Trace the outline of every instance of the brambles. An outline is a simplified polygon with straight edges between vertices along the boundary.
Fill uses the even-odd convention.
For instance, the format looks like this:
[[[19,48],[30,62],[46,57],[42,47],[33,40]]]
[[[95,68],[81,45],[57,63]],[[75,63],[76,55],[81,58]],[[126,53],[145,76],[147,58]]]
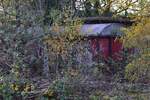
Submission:
[[[55,99],[70,100],[86,100],[90,99],[97,100],[131,100],[135,99],[143,100],[141,99],[149,100],[150,66],[149,60],[150,56],[149,49],[149,37],[150,33],[149,29],[150,25],[149,12],[149,1],[147,0],[96,0],[0,0],[0,100],[2,98],[8,100],[49,100]],[[81,17],[88,17],[92,16],[96,17],[95,15],[103,17],[107,16],[106,18],[108,22],[112,19],[117,21],[117,17],[123,16],[131,18],[137,16],[138,22],[133,25],[127,30],[125,32],[126,34],[121,38],[125,48],[130,48],[129,52],[133,50],[135,53],[123,54],[126,58],[121,61],[113,61],[111,58],[109,62],[99,54],[93,59],[92,51],[87,38],[80,35],[80,29],[84,23],[85,19]],[[104,22],[98,19],[94,24],[99,24]],[[139,86],[135,83],[149,84],[145,86]],[[76,4],[76,1],[83,4]],[[131,85],[135,82],[134,86]],[[90,21],[86,23],[91,23]]]
[[[131,81],[136,82],[149,83],[150,77],[150,73],[149,75],[150,71],[150,65],[149,60],[146,59],[146,56],[142,56],[142,57],[136,59],[127,65],[125,72],[126,76],[125,77]]]
[[[134,52],[133,53],[134,59],[131,61],[130,61],[125,70],[126,70],[125,75],[126,73],[126,78],[130,80],[131,81],[137,82],[137,81],[145,83],[149,83],[150,75],[149,76],[150,68],[150,62],[149,64],[150,56],[150,52],[149,47],[150,49],[149,45],[150,46],[149,44],[150,40],[149,35],[150,37],[150,32],[148,28],[150,25],[150,19],[148,18],[142,18],[140,23],[138,23],[130,28],[126,31],[126,35],[123,37],[121,38],[123,38],[123,42],[125,46],[125,47],[132,48]]]
[[[5,99],[11,100],[15,100],[15,98],[21,99],[26,97],[24,96],[29,92],[30,92],[34,89],[32,85],[31,84],[23,83],[19,83],[15,82],[17,83],[2,83],[0,86],[0,95]]]

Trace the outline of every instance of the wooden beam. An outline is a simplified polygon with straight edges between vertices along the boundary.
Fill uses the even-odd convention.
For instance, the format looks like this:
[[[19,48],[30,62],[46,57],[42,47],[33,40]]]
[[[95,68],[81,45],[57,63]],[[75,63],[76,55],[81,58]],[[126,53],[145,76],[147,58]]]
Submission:
[[[85,23],[90,24],[103,23],[120,23],[127,24],[131,25],[131,24],[135,23],[135,21],[128,18],[116,17],[87,17],[85,18],[80,18],[80,20],[81,20]]]

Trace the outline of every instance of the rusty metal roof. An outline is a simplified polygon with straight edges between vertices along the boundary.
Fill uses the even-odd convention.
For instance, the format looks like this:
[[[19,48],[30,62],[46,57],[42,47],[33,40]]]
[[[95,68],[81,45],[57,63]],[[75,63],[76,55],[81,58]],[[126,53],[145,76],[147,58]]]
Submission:
[[[122,29],[124,26],[123,24],[117,23],[105,23],[107,24],[104,23],[102,24],[84,24],[81,28],[81,35],[86,36],[109,36],[114,35],[121,36],[123,34]]]

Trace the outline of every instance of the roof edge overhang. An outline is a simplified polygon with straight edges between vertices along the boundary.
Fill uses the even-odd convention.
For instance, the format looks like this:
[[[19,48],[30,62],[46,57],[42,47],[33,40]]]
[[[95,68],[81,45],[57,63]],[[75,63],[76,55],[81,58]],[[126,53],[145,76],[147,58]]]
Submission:
[[[83,38],[88,38],[92,39],[99,38],[121,38],[121,36],[115,35],[106,35],[102,36],[104,35],[101,35],[97,36],[83,36]]]
[[[92,24],[105,23],[121,23],[127,25],[131,25],[136,22],[134,21],[136,20],[131,20],[130,18],[116,17],[84,17],[79,19],[81,20],[86,24]]]

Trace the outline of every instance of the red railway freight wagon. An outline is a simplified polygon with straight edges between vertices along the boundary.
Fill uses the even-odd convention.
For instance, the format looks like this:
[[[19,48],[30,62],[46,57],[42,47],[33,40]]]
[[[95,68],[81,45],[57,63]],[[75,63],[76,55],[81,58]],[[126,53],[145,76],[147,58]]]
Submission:
[[[92,53],[93,57],[99,54],[100,53],[102,57],[106,60],[106,59],[111,58],[114,60],[122,60],[123,57],[119,54],[119,53],[123,51],[123,46],[121,42],[116,38],[119,37],[123,34],[122,28],[126,27],[123,25],[125,24],[117,23],[101,23],[99,24],[84,24],[81,28],[81,34],[86,37],[87,37],[87,38],[90,42],[90,46]]]

